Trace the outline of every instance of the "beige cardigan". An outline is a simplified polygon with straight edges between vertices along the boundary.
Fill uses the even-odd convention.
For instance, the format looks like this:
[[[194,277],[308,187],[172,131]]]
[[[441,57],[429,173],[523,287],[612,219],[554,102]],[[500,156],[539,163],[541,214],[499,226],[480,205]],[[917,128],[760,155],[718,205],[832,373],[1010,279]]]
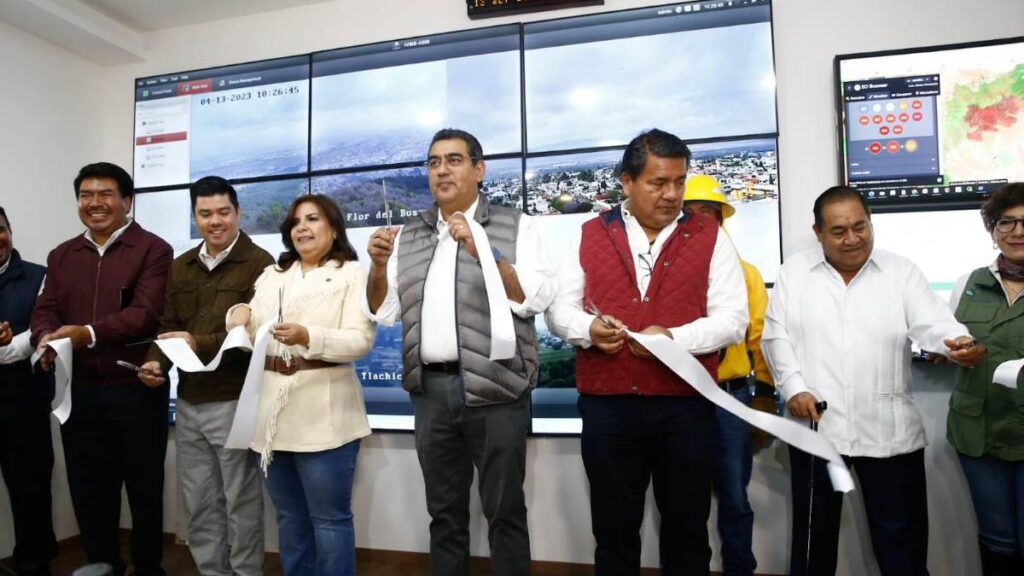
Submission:
[[[311,452],[329,450],[370,434],[361,388],[352,363],[369,352],[375,341],[375,326],[362,314],[360,301],[365,291],[367,276],[365,269],[357,262],[347,262],[339,269],[334,260],[304,274],[298,261],[284,272],[278,272],[274,265],[268,266],[256,281],[254,296],[250,304],[252,316],[248,327],[252,338],[259,326],[278,317],[280,291],[283,287],[283,321],[302,324],[310,334],[308,346],[286,346],[272,339],[267,350],[267,355],[293,356],[339,363],[336,367],[298,371],[288,376],[265,370],[252,448],[263,455],[264,466],[268,465],[271,451]]]

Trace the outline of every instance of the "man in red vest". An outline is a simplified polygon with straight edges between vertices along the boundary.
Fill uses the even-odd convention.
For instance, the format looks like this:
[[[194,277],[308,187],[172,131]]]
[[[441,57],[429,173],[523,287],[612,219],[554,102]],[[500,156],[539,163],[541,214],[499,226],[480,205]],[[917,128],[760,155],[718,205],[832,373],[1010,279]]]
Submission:
[[[654,129],[634,137],[624,152],[620,177],[626,201],[583,225],[581,242],[565,259],[560,272],[560,294],[546,316],[551,331],[578,347],[576,376],[583,427],[580,448],[590,485],[592,526],[596,540],[595,575],[638,574],[641,548],[640,534],[647,486],[652,481],[660,516],[660,553],[663,575],[708,574],[711,555],[706,527],[711,502],[715,407],[621,330],[663,334],[675,340],[699,359],[713,380],[717,375],[718,351],[743,338],[748,321],[747,300],[742,270],[734,246],[712,218],[682,209],[685,181],[691,154],[687,146],[675,135]]]

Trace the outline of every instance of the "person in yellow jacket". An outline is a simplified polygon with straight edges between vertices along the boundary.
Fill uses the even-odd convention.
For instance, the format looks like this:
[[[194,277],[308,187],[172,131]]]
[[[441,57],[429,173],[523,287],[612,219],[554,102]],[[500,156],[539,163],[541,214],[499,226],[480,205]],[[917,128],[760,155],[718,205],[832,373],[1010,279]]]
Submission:
[[[754,434],[764,434],[732,414],[719,408],[716,415],[715,440],[716,457],[714,487],[718,502],[718,526],[724,575],[752,575],[757,563],[752,550],[753,512],[747,497],[747,486],[751,476]],[[740,259],[747,289],[750,322],[744,339],[721,351],[718,375],[719,385],[738,400],[759,410],[774,413],[776,409],[772,379],[760,349],[760,343],[768,297],[761,274],[756,267]],[[706,175],[697,175],[687,179],[683,206],[713,218],[721,225],[735,213],[716,178]]]

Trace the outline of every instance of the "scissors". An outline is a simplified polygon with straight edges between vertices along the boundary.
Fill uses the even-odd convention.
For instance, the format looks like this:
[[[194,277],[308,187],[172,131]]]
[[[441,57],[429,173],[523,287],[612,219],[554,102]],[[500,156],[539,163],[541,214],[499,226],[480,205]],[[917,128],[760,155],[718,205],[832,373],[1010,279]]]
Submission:
[[[617,328],[606,316],[602,314],[595,304],[591,301],[588,301],[585,306],[584,310],[588,313],[593,315],[607,327],[612,328]]]
[[[150,370],[122,360],[117,360],[115,363],[119,366],[137,372],[146,373],[150,373]]]
[[[284,287],[282,286],[279,290],[279,307],[277,319],[278,323],[283,323],[283,299]]]
[[[389,230],[392,228],[392,224],[391,213],[386,193],[386,181],[382,178],[382,193],[384,205],[384,210],[386,221],[385,229]]]

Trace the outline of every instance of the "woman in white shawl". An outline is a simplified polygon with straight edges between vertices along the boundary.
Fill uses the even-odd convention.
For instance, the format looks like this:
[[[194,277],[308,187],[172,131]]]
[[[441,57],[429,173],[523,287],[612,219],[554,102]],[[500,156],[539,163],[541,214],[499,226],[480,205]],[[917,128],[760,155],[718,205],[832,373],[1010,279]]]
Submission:
[[[256,282],[254,297],[249,305],[239,305],[228,312],[228,327],[246,325],[252,337],[259,326],[275,320],[271,333],[274,340],[268,347],[252,450],[259,452],[267,490],[277,510],[281,559],[285,575],[355,575],[355,549],[351,502],[352,483],[361,438],[370,433],[361,391],[352,362],[366,355],[374,344],[375,328],[360,311],[360,298],[365,291],[366,274],[346,236],[343,216],[335,203],[325,196],[309,195],[296,198],[280,228],[286,250],[275,265],[268,267]]]

